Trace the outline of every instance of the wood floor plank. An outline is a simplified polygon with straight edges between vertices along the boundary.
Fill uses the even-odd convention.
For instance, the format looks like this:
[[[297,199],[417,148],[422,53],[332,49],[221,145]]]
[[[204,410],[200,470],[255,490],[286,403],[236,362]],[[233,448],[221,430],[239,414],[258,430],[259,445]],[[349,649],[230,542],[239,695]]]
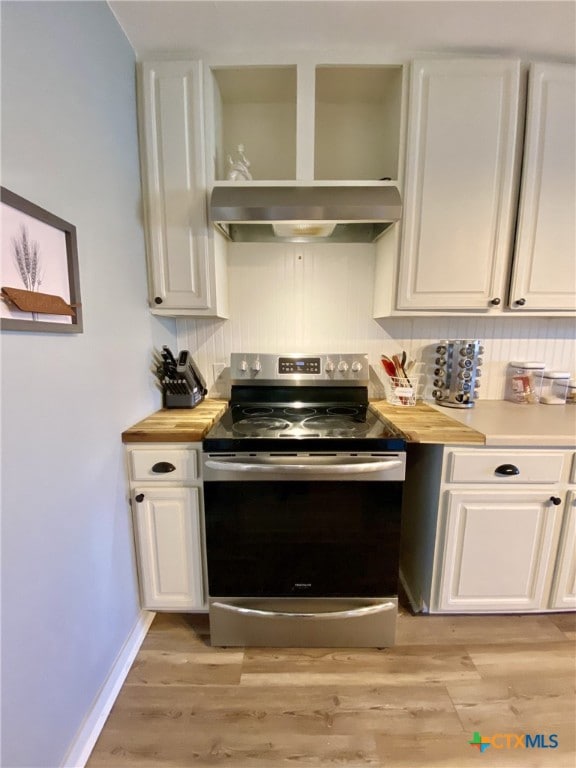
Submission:
[[[464,647],[458,646],[427,646],[424,653],[421,646],[380,649],[246,649],[240,685],[278,685],[282,686],[301,685],[371,685],[445,684],[448,680],[481,679]]]
[[[381,768],[380,759],[376,752],[374,738],[365,735],[316,737],[296,734],[284,735],[266,731],[259,734],[239,732],[222,734],[216,737],[209,734],[187,732],[183,730],[178,739],[166,738],[163,733],[125,734],[107,734],[97,752],[93,754],[88,764],[89,768],[137,768],[168,766],[172,768],[212,768],[221,764],[235,768],[269,768],[273,766],[312,766],[319,768],[338,765],[347,768]]]
[[[514,644],[503,646],[488,645],[468,647],[468,653],[475,667],[483,678],[494,677],[530,676],[537,670],[542,675],[566,675],[573,680],[575,669],[575,646],[573,642],[567,639],[561,642]]]
[[[216,684],[227,685],[240,683],[243,652],[218,649],[212,649],[212,653],[157,651],[140,651],[125,681],[125,686],[159,684],[172,686],[187,685]]]
[[[265,730],[275,733],[317,735],[346,735],[378,733],[462,732],[462,726],[450,697],[444,687],[406,686],[291,687],[279,696],[276,688],[232,686],[227,688],[204,686],[181,687],[177,690],[163,686],[129,687],[122,692],[107,726],[119,732],[133,728],[138,721],[151,728],[160,727],[166,734],[177,733],[183,728],[200,728],[203,734],[210,733],[216,734]]]
[[[400,646],[431,644],[480,644],[486,642],[489,636],[491,644],[565,641],[566,637],[562,621],[555,620],[548,615],[536,614],[514,615],[427,615],[421,614],[414,616],[402,612],[398,617],[396,637],[396,644]],[[571,625],[566,620],[566,627]]]
[[[559,628],[564,633],[570,638],[574,638],[576,631],[576,611],[566,612],[550,614],[547,617],[549,621]]]
[[[210,644],[208,614],[170,614],[158,613],[155,618],[142,645],[142,650],[166,650],[187,652],[191,650],[198,652],[213,652],[214,650]]]
[[[534,670],[531,675],[507,679],[496,679],[450,684],[447,689],[465,730],[472,732],[476,730],[508,732],[525,730],[539,732],[544,723],[554,728],[564,725],[574,728],[576,717],[575,679],[565,675],[560,676],[542,675]]]

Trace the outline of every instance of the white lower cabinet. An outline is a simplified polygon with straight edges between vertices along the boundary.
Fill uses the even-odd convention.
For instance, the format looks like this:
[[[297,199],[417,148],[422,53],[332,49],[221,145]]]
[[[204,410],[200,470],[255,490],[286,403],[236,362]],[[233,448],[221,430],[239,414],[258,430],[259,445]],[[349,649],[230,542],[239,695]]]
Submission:
[[[194,444],[152,446],[144,443],[141,447],[128,447],[128,468],[139,581],[142,607],[146,609],[185,612],[202,611],[206,609],[205,582],[205,562],[203,540],[203,510],[200,459],[201,446]]]
[[[569,609],[576,610],[576,491],[571,491],[566,502],[566,510],[561,545],[559,551],[555,577],[550,604],[551,609]]]
[[[573,463],[576,474],[576,455],[568,449],[525,448],[451,447],[421,445],[409,447],[403,511],[401,552],[401,580],[415,610],[433,613],[492,613],[576,610],[576,490],[569,470]]]
[[[139,563],[140,582],[143,607],[149,609],[185,611],[203,606],[202,559],[200,544],[200,521],[199,490],[195,488],[166,488],[142,487],[136,489],[134,497],[136,502],[134,514]]]
[[[454,611],[506,611],[535,610],[546,606],[546,600],[552,576],[562,517],[561,508],[553,504],[543,491],[517,492],[472,491],[447,491],[446,496],[446,530],[439,585],[437,606],[439,610]]]

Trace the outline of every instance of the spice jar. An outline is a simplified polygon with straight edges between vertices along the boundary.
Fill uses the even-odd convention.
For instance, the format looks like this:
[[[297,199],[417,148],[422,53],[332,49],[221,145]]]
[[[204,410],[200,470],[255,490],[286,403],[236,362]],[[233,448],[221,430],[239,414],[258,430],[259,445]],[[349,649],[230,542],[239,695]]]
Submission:
[[[542,377],[545,367],[545,363],[533,361],[511,361],[508,367],[506,379],[505,399],[516,403],[525,404],[536,404],[540,401],[540,396]]]
[[[567,400],[566,398],[567,403],[576,404],[576,379],[571,379],[568,385],[567,396]]]
[[[568,387],[570,379],[570,373],[562,371],[544,371],[542,378],[542,384],[540,402],[546,404],[553,404],[562,405],[566,403],[567,397]]]

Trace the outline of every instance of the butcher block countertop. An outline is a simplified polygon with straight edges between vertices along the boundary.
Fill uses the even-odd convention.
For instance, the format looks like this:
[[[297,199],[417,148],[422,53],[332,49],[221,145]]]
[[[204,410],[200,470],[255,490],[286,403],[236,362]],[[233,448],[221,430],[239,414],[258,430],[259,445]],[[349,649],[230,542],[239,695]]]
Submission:
[[[466,424],[461,423],[453,419],[447,414],[442,413],[423,402],[417,402],[415,406],[406,407],[391,405],[387,400],[370,402],[371,408],[383,418],[390,422],[404,434],[409,442],[418,443],[443,444],[485,444],[485,435]]]
[[[412,407],[395,406],[384,400],[371,401],[370,408],[402,432],[408,442],[426,444],[462,444],[524,446],[576,446],[576,405],[556,406],[544,405],[524,406],[502,401],[478,401],[473,409],[449,409],[421,402]],[[206,399],[194,409],[161,409],[123,432],[122,439],[124,443],[179,442],[200,442],[214,423],[219,419],[227,408],[228,402],[222,399]]]
[[[211,427],[222,416],[229,403],[225,400],[205,399],[193,409],[163,409],[156,412],[137,423],[122,433],[122,439],[123,443],[160,442],[200,442]]]

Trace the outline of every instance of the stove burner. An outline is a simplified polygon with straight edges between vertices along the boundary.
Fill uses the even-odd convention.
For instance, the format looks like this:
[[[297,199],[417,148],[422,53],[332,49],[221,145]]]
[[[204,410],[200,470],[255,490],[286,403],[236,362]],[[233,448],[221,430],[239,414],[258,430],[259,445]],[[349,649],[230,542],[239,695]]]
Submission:
[[[292,407],[294,408],[285,408],[283,412],[287,415],[292,416],[298,416],[302,417],[311,416],[316,413],[316,409],[308,407],[304,407],[300,408]]]
[[[242,408],[242,413],[247,416],[265,416],[273,413],[274,408],[265,406],[256,406],[250,407]]]
[[[289,422],[276,418],[261,417],[259,418],[253,417],[234,423],[234,431],[250,436],[259,436],[263,431],[282,430],[289,428],[290,426]]]
[[[356,415],[360,413],[359,409],[354,407],[348,406],[337,406],[333,407],[327,408],[327,413],[337,415]]]
[[[307,429],[325,430],[329,436],[342,435],[357,435],[368,431],[369,427],[365,422],[359,422],[351,418],[344,417],[339,418],[332,415],[327,415],[323,416],[318,416],[310,418],[304,420],[303,426]]]

